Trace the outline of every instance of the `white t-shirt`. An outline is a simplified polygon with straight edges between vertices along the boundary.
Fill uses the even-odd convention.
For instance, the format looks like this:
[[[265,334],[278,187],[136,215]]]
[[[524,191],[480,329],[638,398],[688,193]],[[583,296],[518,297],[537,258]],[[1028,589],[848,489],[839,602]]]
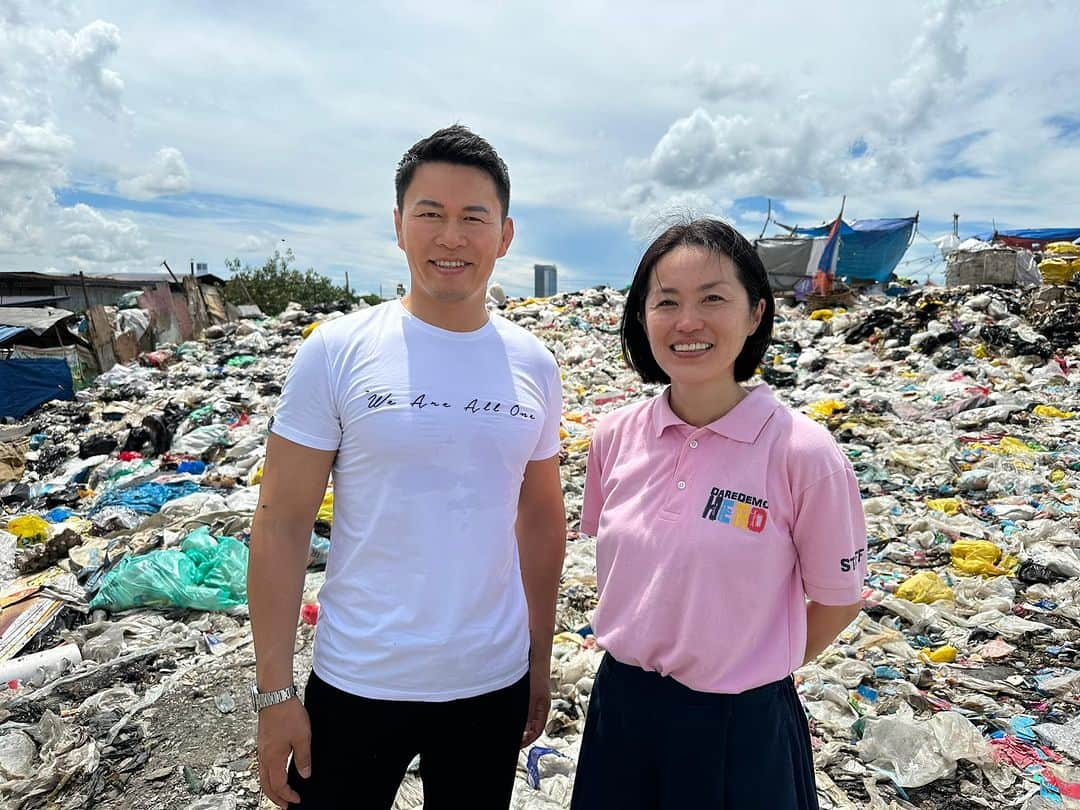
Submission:
[[[321,592],[313,665],[320,678],[349,693],[377,699],[447,701],[486,693],[512,684],[528,671],[528,620],[514,529],[520,488],[527,462],[550,458],[560,450],[561,386],[556,360],[531,333],[495,315],[479,330],[463,333],[442,330],[413,316],[396,300],[320,325],[300,347],[285,383],[271,430],[288,440],[317,449],[339,451],[333,466],[334,516],[326,580]]]

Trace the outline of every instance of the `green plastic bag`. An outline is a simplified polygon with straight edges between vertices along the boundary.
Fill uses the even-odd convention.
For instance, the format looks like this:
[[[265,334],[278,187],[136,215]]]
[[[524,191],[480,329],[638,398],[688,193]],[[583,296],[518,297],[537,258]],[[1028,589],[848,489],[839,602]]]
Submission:
[[[90,609],[103,608],[114,612],[139,607],[176,607],[207,611],[224,611],[247,602],[246,575],[248,560],[248,547],[232,537],[213,538],[206,527],[200,527],[185,538],[180,549],[165,549],[122,559],[106,576],[98,592],[90,603]]]

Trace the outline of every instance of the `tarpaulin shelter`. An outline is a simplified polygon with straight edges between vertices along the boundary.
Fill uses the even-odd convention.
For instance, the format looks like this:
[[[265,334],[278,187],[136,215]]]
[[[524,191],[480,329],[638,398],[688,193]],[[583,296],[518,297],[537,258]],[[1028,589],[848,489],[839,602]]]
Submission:
[[[0,417],[20,417],[44,402],[54,399],[73,399],[74,379],[82,376],[82,369],[89,358],[80,357],[81,341],[65,326],[76,318],[69,310],[51,307],[1,307],[0,312]]]
[[[65,359],[39,358],[34,359],[14,359],[0,360],[0,417],[21,417],[45,402],[55,399],[74,399],[74,392],[71,372]]]
[[[800,280],[812,277],[819,264],[826,242],[826,238],[810,238],[790,236],[778,236],[755,240],[755,246],[758,254],[765,266],[772,289],[778,292],[792,290]]]
[[[845,279],[882,283],[888,281],[910,245],[918,220],[917,216],[902,218],[858,220],[851,223],[841,221],[840,232],[840,250],[834,274]],[[815,228],[789,227],[777,223],[794,237],[827,238],[832,228],[832,223]]]
[[[974,238],[984,242],[997,242],[1005,244],[1011,247],[1032,250],[1036,245],[1043,246],[1052,242],[1074,242],[1080,239],[1080,228],[1037,228],[1032,229],[998,230],[976,234]]]

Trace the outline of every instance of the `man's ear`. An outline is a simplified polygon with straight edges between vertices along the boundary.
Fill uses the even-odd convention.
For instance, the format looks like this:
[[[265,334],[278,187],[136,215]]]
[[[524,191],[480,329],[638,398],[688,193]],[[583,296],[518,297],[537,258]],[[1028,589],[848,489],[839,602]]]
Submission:
[[[402,227],[402,217],[399,210],[396,206],[393,211],[393,215],[397,244],[400,249],[404,250]]]
[[[500,248],[496,258],[501,258],[506,255],[514,236],[515,231],[513,219],[507,216],[502,225],[502,231]]]

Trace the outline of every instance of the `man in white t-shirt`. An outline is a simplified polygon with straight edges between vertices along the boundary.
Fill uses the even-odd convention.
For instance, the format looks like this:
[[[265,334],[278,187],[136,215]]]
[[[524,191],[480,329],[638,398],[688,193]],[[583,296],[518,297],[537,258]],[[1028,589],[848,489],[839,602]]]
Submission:
[[[324,324],[307,338],[297,353],[274,417],[251,541],[248,588],[257,662],[253,699],[259,718],[258,741],[262,790],[278,806],[390,808],[409,761],[420,754],[426,808],[507,808],[519,749],[542,733],[550,706],[549,673],[555,602],[565,543],[565,515],[558,466],[561,385],[556,362],[535,336],[485,309],[486,282],[513,239],[507,167],[488,143],[462,126],[452,126],[418,142],[401,158],[396,177],[395,233],[409,265],[411,285],[407,296]],[[302,704],[293,681],[293,651],[311,528],[331,472],[334,480],[334,523],[313,658]]]

